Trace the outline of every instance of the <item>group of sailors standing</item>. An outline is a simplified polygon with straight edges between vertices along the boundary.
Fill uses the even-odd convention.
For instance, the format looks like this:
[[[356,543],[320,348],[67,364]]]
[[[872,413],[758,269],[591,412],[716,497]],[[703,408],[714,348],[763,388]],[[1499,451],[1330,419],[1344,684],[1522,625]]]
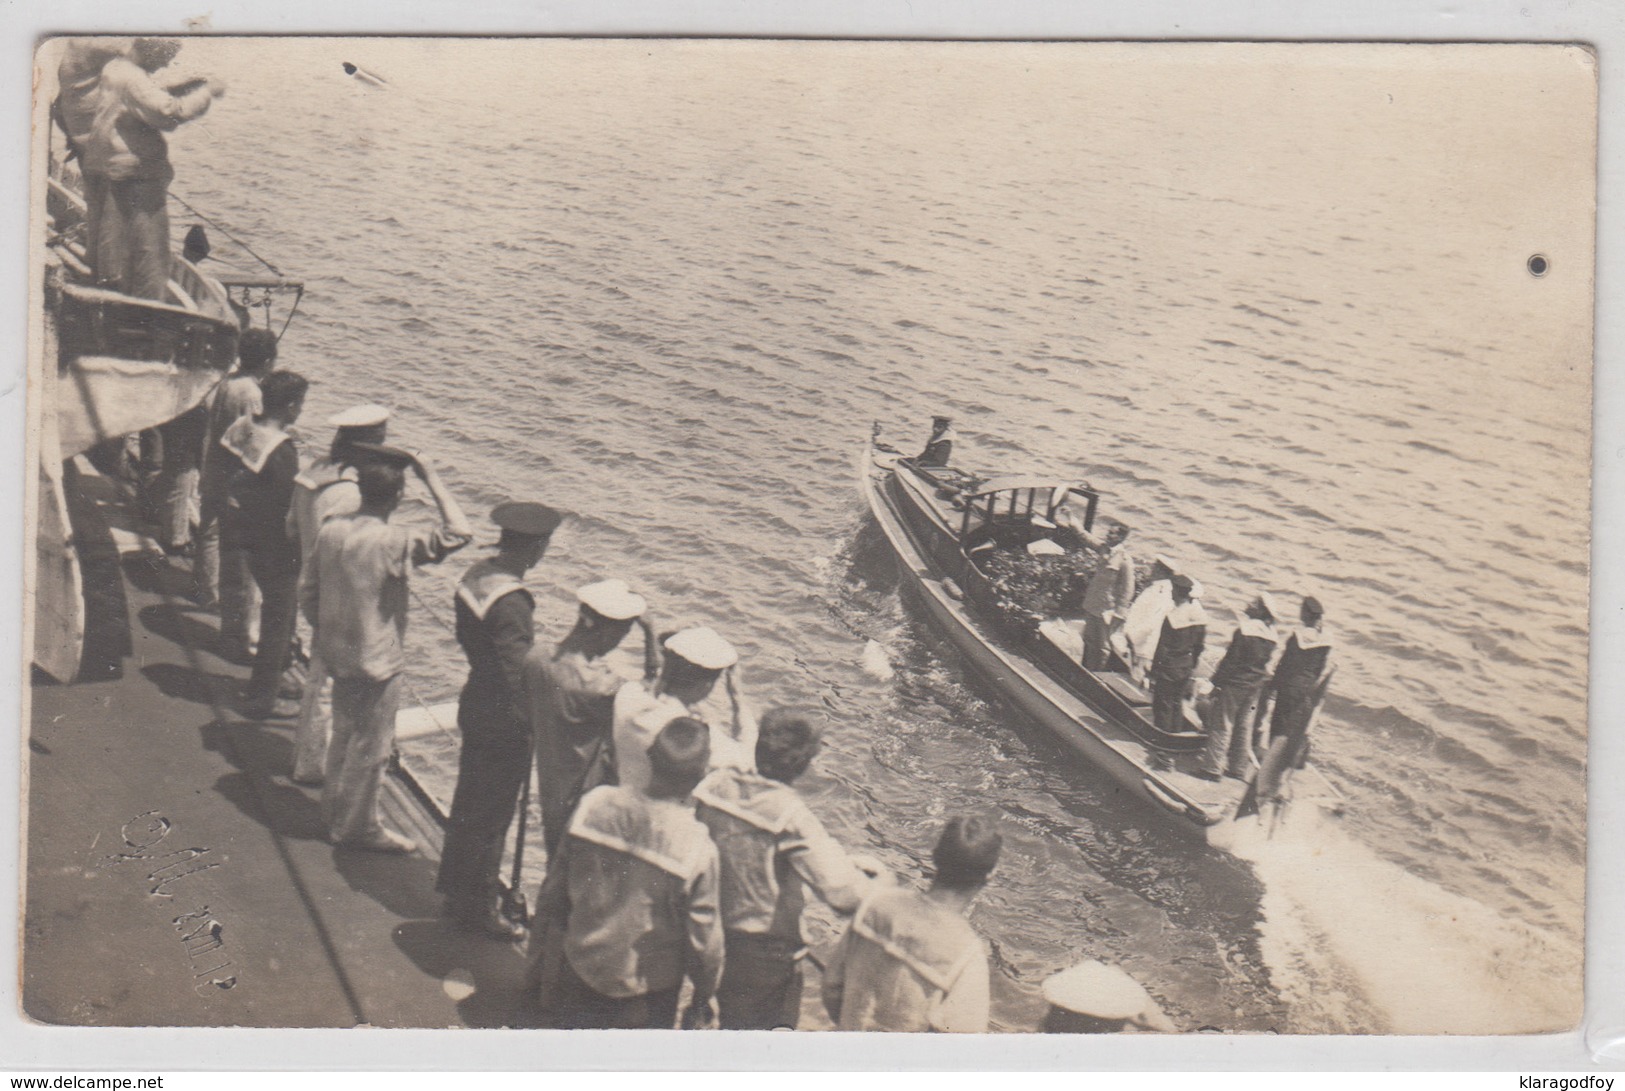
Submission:
[[[1201,603],[1202,587],[1164,555],[1154,557],[1150,581],[1136,596],[1134,563],[1127,547],[1129,528],[1115,523],[1105,534],[1106,559],[1086,583],[1082,605],[1084,617],[1083,666],[1097,673],[1106,670],[1113,653],[1129,666],[1130,673],[1150,682],[1152,721],[1159,730],[1172,733],[1186,730],[1185,702],[1194,695],[1206,740],[1195,775],[1215,782],[1226,776],[1243,781],[1257,773],[1260,799],[1279,800],[1285,770],[1307,760],[1309,730],[1332,670],[1331,641],[1319,599],[1303,595],[1298,610],[1299,626],[1282,641],[1278,626],[1289,619],[1277,597],[1266,591],[1255,595],[1245,608],[1222,658],[1205,681],[1195,677],[1205,648],[1209,619]],[[1260,731],[1273,701],[1267,741]]]
[[[1194,774],[1207,780],[1255,778],[1260,801],[1280,801],[1288,768],[1301,768],[1308,757],[1308,734],[1332,672],[1331,641],[1319,599],[1302,595],[1298,615],[1299,625],[1282,646],[1278,626],[1290,620],[1274,594],[1260,591],[1246,606],[1225,653],[1206,681],[1196,677],[1206,645],[1209,618],[1202,604],[1203,587],[1163,554],[1153,558],[1149,582],[1136,594],[1136,565],[1127,544],[1131,528],[1115,521],[1098,536],[1065,507],[1057,516],[1081,539],[1105,554],[1085,584],[1080,605],[1083,617],[1082,666],[1099,675],[1121,662],[1136,681],[1149,684],[1152,723],[1163,733],[1186,731],[1186,702],[1194,697],[1206,741]],[[928,467],[948,467],[955,440],[951,417],[938,415],[916,463]],[[1155,768],[1172,768],[1166,754],[1152,750],[1150,761]],[[1273,706],[1268,732],[1265,736],[1262,723]]]
[[[795,1027],[799,1021],[807,948],[800,917],[813,897],[846,918],[841,938],[824,967],[822,998],[840,1029],[986,1031],[990,983],[986,949],[964,915],[997,864],[1003,841],[994,821],[954,816],[939,831],[930,886],[921,891],[841,848],[793,786],[822,748],[822,712],[785,706],[757,715],[744,690],[737,650],[704,625],[657,636],[648,601],[620,578],[599,579],[577,589],[575,623],[557,645],[538,640],[526,576],[541,562],[564,515],[543,503],[513,500],[489,513],[499,532],[492,554],[470,564],[454,592],[455,632],[470,667],[457,707],[462,746],[437,883],[453,926],[496,942],[530,941],[526,1002],[516,1021],[571,1028]],[[476,531],[432,466],[420,455],[388,445],[388,410],[359,405],[330,418],[335,433],[326,454],[302,464],[291,427],[300,417],[309,383],[293,372],[244,369],[221,384],[211,401],[210,512],[220,510],[222,563],[195,565],[200,600],[220,604],[226,644],[257,643],[242,604],[245,578],[261,592],[257,646],[240,710],[256,721],[297,718],[291,780],[321,789],[321,811],[332,841],[347,850],[410,854],[419,846],[380,819],[379,794],[392,752],[404,681],[410,574],[415,567],[442,562],[474,541]],[[533,771],[549,860],[533,917],[516,912],[499,874],[504,844]],[[1073,1012],[1117,1010],[1125,993],[1142,998],[1109,1025],[1163,1028],[1154,1002],[1119,971],[1104,967],[1061,990]],[[422,482],[439,516],[433,527],[408,526],[393,519],[410,475]],[[301,689],[289,674],[297,606],[310,627],[311,662]],[[623,678],[611,655],[637,629],[642,635],[641,674]],[[692,997],[680,1020],[676,1009],[685,979]],[[331,679],[330,724],[321,696]]]

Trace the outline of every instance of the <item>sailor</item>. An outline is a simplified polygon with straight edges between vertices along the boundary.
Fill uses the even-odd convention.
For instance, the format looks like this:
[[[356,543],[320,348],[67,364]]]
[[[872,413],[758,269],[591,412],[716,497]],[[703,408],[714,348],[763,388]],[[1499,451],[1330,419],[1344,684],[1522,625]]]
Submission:
[[[1117,634],[1120,639],[1120,652],[1134,675],[1143,680],[1154,659],[1164,620],[1173,607],[1171,580],[1177,571],[1175,563],[1161,554],[1153,558],[1148,584],[1138,594],[1128,608]]]
[[[336,429],[327,454],[315,460],[296,477],[289,525],[300,543],[306,569],[308,570],[320,527],[330,518],[353,515],[361,504],[356,468],[373,455],[355,444],[383,444],[387,438],[388,408],[374,404],[363,404],[346,409],[326,421]],[[330,676],[314,635],[295,737],[293,782],[308,786],[319,786],[323,779],[330,726],[330,710],[325,695]]]
[[[382,852],[412,852],[416,843],[380,824],[377,797],[392,749],[403,674],[410,569],[418,565],[438,563],[472,539],[472,528],[437,473],[419,456],[377,444],[371,448],[378,457],[357,470],[361,505],[354,515],[329,519],[319,531],[310,569],[300,588],[302,612],[315,633],[316,646],[333,678],[333,721],[322,795],[322,812],[333,840],[343,846]],[[435,500],[442,522],[434,529],[409,528],[389,522],[404,493],[406,466],[422,479]]]
[[[525,698],[525,661],[532,648],[534,599],[521,580],[542,558],[563,515],[538,501],[511,501],[496,505],[490,516],[501,531],[497,554],[472,564],[459,584],[454,599],[457,638],[469,662],[469,674],[458,703],[458,724],[462,737],[458,778],[451,805],[436,889],[446,895],[446,914],[463,928],[504,939],[519,938],[525,929],[501,911],[500,869],[505,837],[532,764],[532,735]]]
[[[1044,1033],[1112,1033],[1142,1031],[1173,1033],[1178,1029],[1139,982],[1119,967],[1091,960],[1051,976],[1042,983],[1041,994],[1050,1006],[1041,1028]]]
[[[287,532],[286,521],[298,466],[297,444],[287,431],[301,414],[309,382],[297,373],[282,370],[267,377],[262,388],[262,413],[241,417],[224,432],[219,446],[234,459],[228,483],[222,531],[223,547],[246,552],[249,568],[262,600],[260,638],[249,683],[242,698],[242,713],[252,719],[293,717],[298,706],[282,698],[278,690],[291,658],[301,557],[297,541]]]
[[[635,624],[643,630],[645,655],[645,685],[652,685],[659,666],[658,651],[645,600],[620,579],[606,579],[581,587],[577,593],[579,607],[575,626],[555,648],[534,647],[524,663],[525,685],[535,746],[538,792],[545,844],[549,853],[555,851],[567,828],[570,814],[580,797],[609,777],[612,767],[610,743],[615,695],[628,681],[608,663],[609,653],[619,646]]]
[[[933,853],[935,876],[925,892],[901,886],[881,887],[867,897],[854,914],[825,969],[822,1000],[839,1030],[987,1032],[990,986],[986,949],[964,916],[996,865],[1003,840],[993,823],[979,818],[958,816],[947,821]]]
[[[1197,776],[1216,781],[1225,775],[1240,780],[1249,775],[1254,758],[1251,723],[1254,706],[1266,681],[1279,638],[1273,625],[1280,608],[1270,593],[1262,592],[1248,605],[1225,654],[1210,678],[1213,688],[1203,719],[1208,738]]]
[[[641,791],[648,784],[647,748],[656,735],[673,717],[687,715],[705,721],[711,730],[709,751],[712,768],[731,766],[748,770],[753,768],[758,726],[744,696],[738,669],[738,654],[730,643],[708,627],[688,627],[670,636],[662,644],[665,654],[653,688],[637,682],[625,684],[615,697],[612,734],[618,782]],[[727,716],[719,716],[703,707],[720,680],[724,683],[730,706]]]
[[[1083,667],[1097,673],[1107,669],[1110,649],[1109,638],[1112,624],[1128,610],[1133,596],[1135,577],[1134,563],[1126,545],[1131,528],[1115,522],[1107,531],[1103,544],[1107,552],[1104,560],[1091,576],[1086,586],[1082,606],[1085,620],[1083,638]]]
[[[1280,801],[1288,770],[1304,767],[1309,753],[1309,732],[1332,673],[1332,639],[1324,623],[1324,610],[1317,597],[1305,596],[1300,606],[1300,626],[1288,639],[1266,692],[1275,698],[1269,743],[1257,775],[1257,797],[1260,802]]]
[[[1194,673],[1204,647],[1207,619],[1199,601],[1194,598],[1195,582],[1189,577],[1179,573],[1170,580],[1173,607],[1164,619],[1151,669],[1153,723],[1163,732],[1178,732],[1184,728],[1183,707],[1192,685]]]
[[[949,463],[954,442],[957,438],[952,429],[952,422],[950,416],[932,416],[932,431],[925,447],[917,459],[919,465],[927,467],[946,467]]]
[[[257,640],[258,606],[246,567],[246,555],[235,550],[224,572],[219,524],[226,508],[226,488],[234,460],[219,444],[227,429],[241,418],[262,412],[261,384],[274,368],[277,356],[277,339],[269,330],[256,328],[244,331],[238,339],[238,368],[218,385],[207,403],[207,422],[201,459],[200,505],[195,554],[194,597],[204,607],[220,606],[222,638],[229,658],[246,658]]]
[[[216,79],[191,80],[172,89],[153,77],[177,55],[181,43],[170,39],[136,38],[129,55],[114,57],[101,69],[94,119],[80,147],[83,170],[90,176],[107,179],[106,196],[89,205],[87,227],[97,283],[136,298],[166,300],[171,256],[166,192],[174,174],[163,133],[205,113],[225,89]]]
[[[712,772],[694,791],[698,817],[708,828],[721,858],[721,906],[726,938],[725,970],[717,996],[721,1029],[794,1029],[798,1022],[803,986],[801,962],[807,952],[800,922],[809,889],[838,912],[849,915],[857,906],[868,881],[790,785],[806,770],[823,743],[819,714],[813,709],[775,708],[762,715],[755,753],[757,773],[726,767]]]
[[[82,196],[86,199],[86,224],[101,223],[111,182],[104,172],[87,168],[84,159],[84,146],[90,139],[98,107],[103,69],[112,59],[128,57],[133,45],[132,39],[116,37],[67,38],[58,70],[59,95],[55,103],[54,116],[66,136],[69,157],[79,159]],[[96,232],[86,229],[85,238],[87,263],[93,270],[97,267]]]
[[[562,916],[561,949],[542,976],[543,1002],[558,1027],[566,1029],[672,1029],[685,975],[693,990],[682,1024],[689,1029],[713,1024],[713,999],[723,970],[724,934],[719,911],[719,855],[704,826],[693,817],[688,797],[708,769],[708,729],[696,719],[678,716],[657,734],[644,757],[650,779],[642,792],[623,785],[597,787],[586,795],[572,818],[560,859],[551,862],[548,879],[557,897],[544,890],[540,901]]]

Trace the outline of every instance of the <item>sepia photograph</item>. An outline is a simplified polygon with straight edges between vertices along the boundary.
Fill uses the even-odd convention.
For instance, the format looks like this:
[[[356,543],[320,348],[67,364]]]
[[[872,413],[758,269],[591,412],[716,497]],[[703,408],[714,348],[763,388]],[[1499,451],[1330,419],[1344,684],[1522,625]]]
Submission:
[[[1594,283],[1598,156],[1598,58],[1583,45],[82,35],[42,40],[35,55],[31,198],[19,956],[23,1018],[60,1027],[675,1029],[1190,1035],[1533,1035],[1574,1031],[1584,1015]]]

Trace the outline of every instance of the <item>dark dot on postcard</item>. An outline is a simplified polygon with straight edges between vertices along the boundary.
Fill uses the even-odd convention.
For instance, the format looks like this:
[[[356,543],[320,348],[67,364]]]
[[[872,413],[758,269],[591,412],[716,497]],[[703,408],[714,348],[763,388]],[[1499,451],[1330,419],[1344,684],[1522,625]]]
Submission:
[[[1530,274],[1538,278],[1545,276],[1550,267],[1550,261],[1545,255],[1535,254],[1530,257],[1526,263]]]

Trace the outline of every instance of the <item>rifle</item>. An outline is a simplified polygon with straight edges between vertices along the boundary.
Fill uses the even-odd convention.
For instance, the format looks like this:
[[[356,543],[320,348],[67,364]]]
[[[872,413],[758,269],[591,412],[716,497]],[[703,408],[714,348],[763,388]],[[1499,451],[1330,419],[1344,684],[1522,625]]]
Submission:
[[[502,913],[510,920],[528,928],[531,920],[526,897],[521,886],[522,869],[533,775],[533,769],[527,769],[520,800],[512,871],[509,885],[502,898]]]

